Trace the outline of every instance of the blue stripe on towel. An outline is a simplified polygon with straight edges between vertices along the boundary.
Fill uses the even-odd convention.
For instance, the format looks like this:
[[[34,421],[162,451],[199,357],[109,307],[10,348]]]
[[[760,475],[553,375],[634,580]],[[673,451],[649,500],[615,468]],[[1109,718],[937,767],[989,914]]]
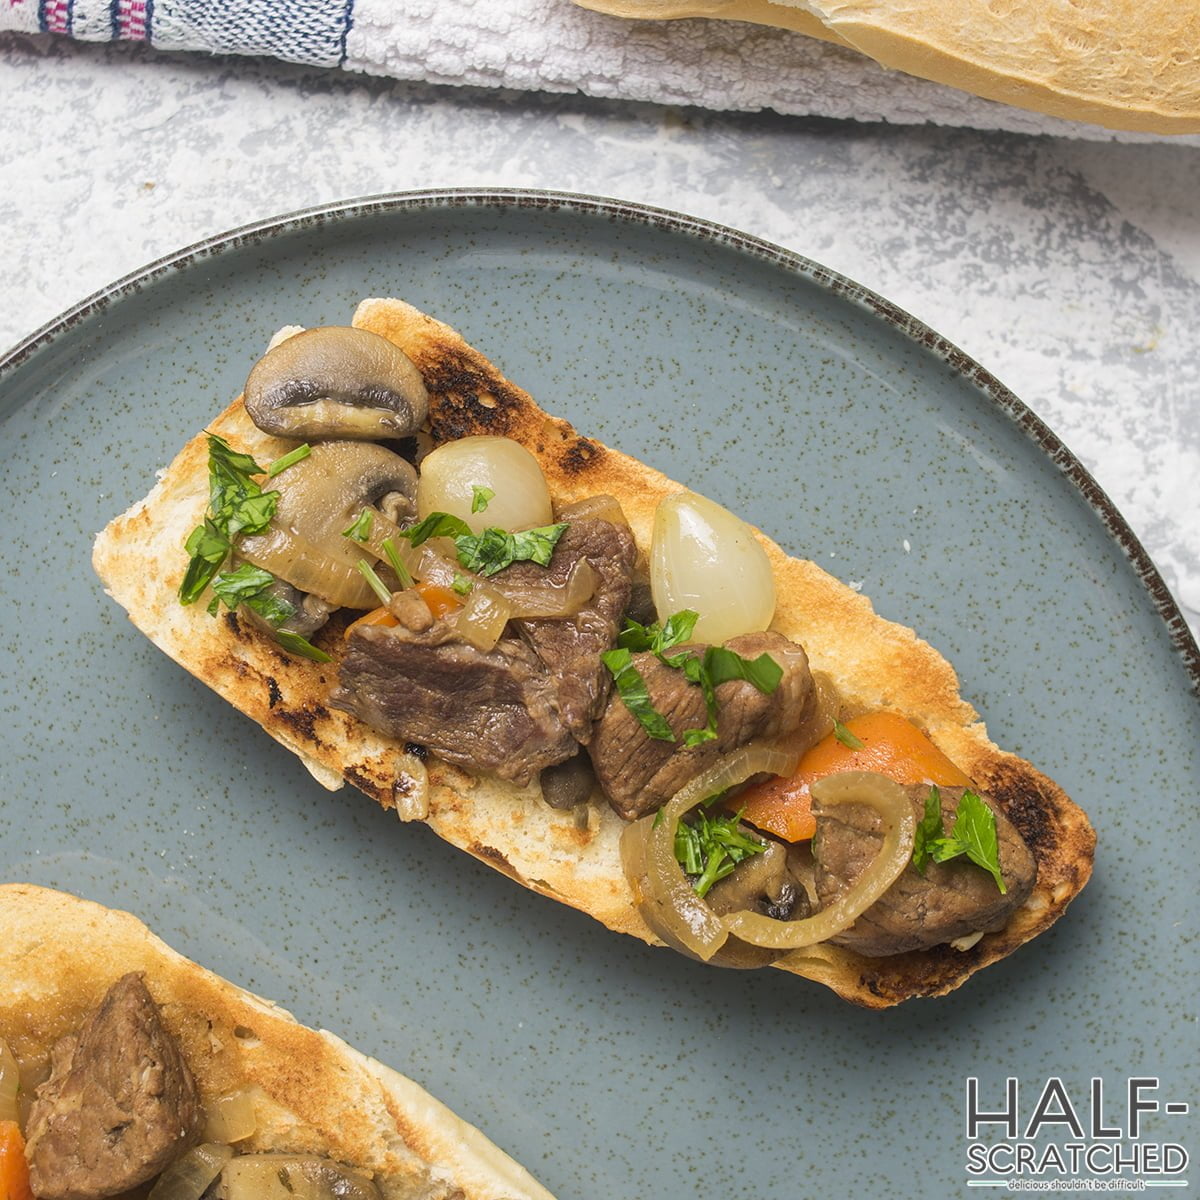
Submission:
[[[348,37],[353,25],[353,16],[354,0],[346,0],[343,21],[343,27],[340,41],[341,47],[341,53],[338,65],[343,65],[347,57],[347,47]]]
[[[341,65],[346,56],[346,38],[351,20],[354,0],[156,0],[149,40],[163,50],[206,50],[212,53],[266,55],[309,65],[335,67]]]

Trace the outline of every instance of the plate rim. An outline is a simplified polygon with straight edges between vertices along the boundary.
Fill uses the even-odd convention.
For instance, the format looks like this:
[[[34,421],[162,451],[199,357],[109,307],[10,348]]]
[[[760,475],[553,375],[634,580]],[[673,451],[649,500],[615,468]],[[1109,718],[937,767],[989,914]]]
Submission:
[[[1200,648],[1166,582],[1136,534],[1099,483],[1047,423],[983,365],[916,316],[866,286],[798,252],[724,224],[663,207],[611,197],[551,189],[496,187],[458,187],[405,190],[337,200],[262,218],[206,237],[170,252],[110,282],[43,324],[0,357],[0,392],[18,369],[62,335],[170,272],[184,270],[200,261],[295,231],[380,214],[430,208],[503,208],[561,210],[644,226],[725,246],[795,274],[875,316],[939,359],[1003,413],[1075,488],[1122,552],[1159,617],[1189,679],[1191,691],[1200,699]]]

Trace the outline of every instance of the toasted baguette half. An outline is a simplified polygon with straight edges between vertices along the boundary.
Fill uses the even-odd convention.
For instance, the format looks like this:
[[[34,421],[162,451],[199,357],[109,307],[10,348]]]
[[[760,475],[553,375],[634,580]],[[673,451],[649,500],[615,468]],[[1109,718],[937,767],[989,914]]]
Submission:
[[[292,657],[231,613],[213,620],[200,604],[182,608],[175,596],[186,566],[183,542],[201,519],[208,499],[206,438],[199,434],[179,454],[150,494],[103,529],[94,546],[94,565],[109,592],[150,640],[303,758],[318,779],[332,788],[346,781],[404,816],[418,777],[428,769],[430,802],[424,819],[440,836],[533,890],[580,909],[615,930],[653,942],[622,873],[618,843],[623,821],[607,808],[592,810],[588,827],[541,802],[536,784],[526,790],[494,777],[477,777],[430,757],[427,766],[390,740],[328,704],[344,642],[338,630],[323,630],[315,640],[336,660],[327,666]],[[1038,860],[1038,881],[1033,894],[1002,931],[987,935],[969,950],[938,949],[873,960],[833,947],[822,947],[794,971],[825,983],[848,1000],[873,1008],[948,991],[1051,925],[1090,877],[1095,838],[1087,817],[1055,784],[1023,760],[996,748],[972,707],[961,698],[951,665],[909,629],[880,618],[860,595],[810,562],[790,557],[760,534],[775,573],[779,601],[772,627],[804,645],[814,669],[826,673],[853,709],[890,708],[904,713],[1004,808]],[[353,322],[393,340],[417,364],[430,394],[430,430],[435,443],[476,434],[504,435],[523,443],[540,461],[555,501],[568,502],[603,492],[618,497],[641,548],[648,548],[656,504],[681,487],[651,468],[582,434],[546,412],[449,327],[398,300],[362,301]],[[209,428],[263,462],[285,452],[292,444],[265,436],[251,423],[238,399]]]
[[[0,1035],[21,1065],[37,1074],[59,1038],[77,1031],[114,982],[129,972],[140,972],[194,1076],[203,1104],[246,1089],[253,1098],[257,1130],[238,1144],[239,1152],[279,1151],[321,1155],[372,1176],[387,1200],[551,1200],[549,1192],[485,1137],[407,1077],[351,1048],[332,1033],[305,1028],[283,1009],[232,984],[172,950],[135,917],[62,892],[24,883],[0,884]]]
[[[1200,13],[1194,5],[1170,0],[934,0],[918,4],[891,0],[576,0],[581,6],[620,17],[650,19],[701,17],[737,20],[785,28],[860,51],[882,65],[1024,109],[1121,130],[1174,134],[1200,132]]]

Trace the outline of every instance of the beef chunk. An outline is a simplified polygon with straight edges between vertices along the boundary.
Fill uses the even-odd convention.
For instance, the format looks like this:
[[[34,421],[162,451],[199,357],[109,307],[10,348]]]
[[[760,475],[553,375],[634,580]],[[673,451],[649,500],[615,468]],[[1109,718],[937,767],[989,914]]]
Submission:
[[[680,738],[685,730],[706,725],[707,713],[703,690],[648,651],[632,657],[645,682],[652,705],[664,716],[679,741],[670,742],[651,738],[623,702],[614,692],[595,728],[589,751],[598,779],[613,808],[628,821],[659,808],[691,780],[729,752],[757,738],[779,738],[797,728],[817,699],[803,648],[778,634],[766,632],[742,635],[729,640],[726,646],[748,660],[767,652],[783,670],[782,682],[770,696],[742,680],[723,682],[715,691],[719,708],[716,739],[688,748]],[[691,644],[671,650],[672,655],[685,650],[702,655],[706,647]]]
[[[140,975],[131,972],[117,981],[77,1034],[62,1038],[52,1050],[52,1075],[38,1090],[28,1120],[28,1148],[32,1190],[39,1200],[95,1200],[120,1194],[154,1177],[200,1138],[202,1115],[195,1084],[176,1042],[166,1027]]]
[[[568,525],[547,566],[516,562],[501,574],[510,587],[564,585],[574,565],[585,558],[597,575],[597,590],[580,612],[569,618],[514,620],[492,651],[482,651],[457,637],[449,621],[435,620],[416,592],[406,591],[394,595],[391,608],[401,625],[355,629],[331,703],[391,737],[425,746],[445,760],[472,770],[490,771],[525,785],[542,769],[569,760],[591,736],[594,721],[607,696],[610,678],[599,656],[613,645],[628,598],[636,547],[627,529],[607,521],[589,518]]]
[[[512,622],[513,631],[529,644],[555,681],[559,710],[569,731],[581,745],[591,741],[593,724],[603,710],[612,679],[599,657],[614,645],[630,596],[637,547],[628,529],[603,519],[588,519],[571,523],[561,536],[547,567],[531,563],[515,563],[496,578],[510,587],[524,583],[562,586],[577,563],[585,558],[597,575],[597,589],[590,600],[574,617],[558,619],[523,619]]]
[[[559,712],[556,686],[533,651],[517,638],[502,638],[490,652],[458,639],[448,621],[432,619],[427,609],[409,614],[406,606],[394,605],[393,610],[406,624],[355,628],[330,702],[392,738],[425,746],[447,761],[469,769],[490,771],[524,785],[541,769],[571,757],[578,749]]]
[[[867,956],[883,956],[924,949],[981,931],[998,930],[1029,895],[1036,878],[1036,862],[1011,822],[987,796],[982,797],[996,815],[1000,868],[1008,892],[1001,894],[991,874],[964,858],[928,864],[923,877],[910,864],[890,889],[845,932],[830,940]],[[863,804],[843,804],[824,810],[814,801],[817,829],[812,842],[817,896],[822,908],[851,886],[877,853],[882,841],[877,813]],[[940,788],[944,825],[950,829],[964,788]],[[917,819],[923,817],[928,785],[906,787]]]

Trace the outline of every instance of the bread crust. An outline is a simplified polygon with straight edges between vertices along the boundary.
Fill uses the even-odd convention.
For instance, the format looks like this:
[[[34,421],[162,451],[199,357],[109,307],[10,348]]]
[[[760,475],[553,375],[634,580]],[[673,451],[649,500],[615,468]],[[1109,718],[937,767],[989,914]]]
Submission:
[[[898,0],[631,0],[575,0],[584,7],[624,17],[658,19],[698,16],[746,21],[790,29],[860,51],[885,66],[1021,108],[1126,131],[1178,134],[1200,132],[1200,14],[1194,6],[1170,0],[934,0],[922,4]]]
[[[128,972],[141,972],[169,1030],[178,1040],[204,1104],[241,1089],[251,1089],[258,1125],[257,1132],[237,1145],[242,1151],[285,1151],[320,1154],[373,1175],[386,1200],[552,1200],[550,1194],[509,1157],[414,1082],[349,1046],[331,1033],[302,1027],[287,1011],[228,982],[172,950],[135,917],[62,892],[24,883],[0,884],[0,1035],[23,1065],[45,1063],[56,1040],[77,1030],[114,982]]]
[[[207,501],[207,446],[200,434],[181,451],[149,496],[112,522],[96,539],[93,564],[109,592],[152,641],[301,757],[326,787],[347,781],[388,808],[401,807],[423,768],[429,772],[429,824],[438,835],[522,884],[587,913],[614,930],[657,942],[635,909],[620,863],[618,840],[624,823],[610,810],[592,808],[587,828],[541,802],[536,784],[524,789],[494,777],[478,777],[430,757],[425,767],[411,752],[327,704],[343,643],[338,626],[325,629],[314,640],[336,660],[324,666],[293,657],[230,613],[213,621],[200,605],[181,607],[175,596],[187,562],[181,546],[203,515]],[[772,628],[804,645],[813,668],[827,674],[851,709],[893,708],[909,717],[980,786],[990,791],[1023,835],[1038,861],[1038,884],[1004,930],[986,936],[967,952],[944,948],[874,960],[825,946],[784,969],[818,980],[852,1002],[878,1009],[911,997],[943,994],[1046,928],[1059,916],[1090,875],[1095,837],[1087,818],[1053,781],[993,744],[973,708],[959,696],[958,681],[949,663],[913,631],[877,616],[868,600],[810,562],[789,557],[772,540],[758,534],[776,573],[778,601]],[[430,392],[430,428],[435,441],[491,433],[517,439],[538,458],[557,503],[609,492],[620,500],[639,545],[647,549],[657,503],[682,488],[655,470],[576,431],[568,422],[549,415],[452,329],[399,300],[371,299],[359,304],[353,323],[391,339],[414,360]],[[288,450],[291,444],[265,436],[249,421],[238,399],[208,428],[265,462]]]

